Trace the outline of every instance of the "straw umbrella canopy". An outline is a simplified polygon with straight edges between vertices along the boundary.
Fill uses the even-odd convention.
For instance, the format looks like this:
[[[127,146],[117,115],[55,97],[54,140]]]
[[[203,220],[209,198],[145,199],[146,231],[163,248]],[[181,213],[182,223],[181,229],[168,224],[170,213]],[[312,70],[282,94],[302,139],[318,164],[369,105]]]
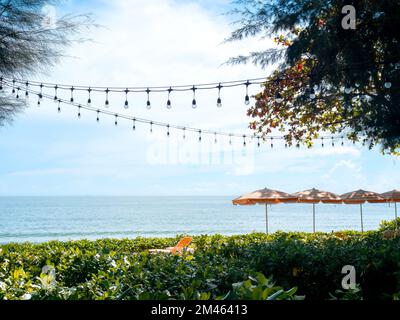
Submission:
[[[312,203],[313,205],[313,232],[315,233],[316,229],[315,224],[315,204],[320,202],[325,203],[342,203],[342,199],[337,195],[333,193],[325,191],[319,190],[314,188],[312,189],[303,191],[295,193],[294,193],[298,198],[298,202],[303,203]]]
[[[232,201],[234,205],[248,205],[261,204],[265,204],[266,220],[266,233],[268,234],[269,230],[268,229],[268,204],[275,204],[291,202],[296,202],[298,198],[294,195],[280,191],[265,188],[265,189],[258,190],[244,195],[240,197],[235,199]]]
[[[386,199],[386,201],[391,202],[393,202],[395,207],[395,215],[396,227],[398,227],[397,222],[397,202],[400,202],[400,190],[391,190],[393,191],[386,192],[381,194],[382,197]]]
[[[362,190],[358,190],[341,195],[342,200],[346,204],[360,204],[361,225],[361,229],[362,233],[364,231],[363,222],[363,215],[362,206],[365,202],[374,203],[379,203],[386,202],[386,199],[380,195],[381,194],[375,192]]]

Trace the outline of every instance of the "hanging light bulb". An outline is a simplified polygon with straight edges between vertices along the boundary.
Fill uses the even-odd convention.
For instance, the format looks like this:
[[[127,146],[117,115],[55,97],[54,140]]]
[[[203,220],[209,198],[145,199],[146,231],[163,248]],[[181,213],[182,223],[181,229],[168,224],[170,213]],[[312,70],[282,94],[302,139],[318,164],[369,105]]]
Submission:
[[[90,107],[91,107],[91,102],[92,104],[91,97],[91,93],[92,89],[90,87],[88,90],[88,97],[87,106]]]
[[[133,131],[137,130],[136,129],[136,120],[137,119],[133,118]]]
[[[79,104],[78,111],[78,117],[80,120],[81,116],[81,107]]]
[[[257,137],[257,145],[259,149],[260,147],[260,137]]]
[[[310,93],[310,99],[315,99],[316,97],[315,91],[314,88],[311,88]]]
[[[321,147],[324,147],[324,138],[321,138]]]
[[[16,93],[15,86],[15,81],[13,78],[12,83],[13,83],[12,88],[12,94],[15,94]]]
[[[96,121],[99,122],[99,116],[100,110],[97,110],[97,116]]]
[[[249,105],[250,103],[250,99],[248,89],[250,84],[251,84],[248,80],[246,83],[246,92],[245,101],[245,105]]]
[[[125,110],[126,109],[130,108],[129,107],[128,97],[129,89],[126,89],[125,91],[126,97],[124,105]]]
[[[185,141],[186,137],[186,128],[183,128],[183,138]]]
[[[107,88],[105,91],[106,95],[105,104],[104,106],[106,107],[104,108],[108,108],[109,106],[109,91],[111,91]]]
[[[70,101],[72,104],[74,102],[74,98],[73,94],[74,90],[74,87],[70,87],[72,88],[69,90],[71,90],[71,94]]]
[[[118,124],[118,116],[119,115],[115,114],[115,122],[114,123],[116,127]]]
[[[214,136],[214,142],[216,145],[218,141],[217,140],[217,134],[215,131]]]
[[[222,107],[222,103],[221,94],[222,85],[220,84],[217,86],[218,90],[218,94],[217,103],[217,107],[220,107],[218,108]]]
[[[229,145],[232,145],[232,136],[230,133],[229,138]]]
[[[273,139],[271,136],[271,148],[274,148]]]
[[[148,88],[146,89],[147,97],[146,107],[149,111],[151,109],[150,94],[151,90]]]
[[[150,133],[153,133],[153,122],[150,122]]]
[[[43,97],[41,93],[38,94],[38,99],[37,106],[40,107]]]
[[[386,81],[384,84],[384,86],[386,89],[390,89],[392,87],[392,83],[390,81]]]
[[[25,83],[26,87],[25,94],[25,98],[28,99],[29,97],[29,91],[28,93],[29,87],[29,82],[27,82]]]
[[[246,135],[243,135],[243,145],[245,148],[247,144],[246,143]]]
[[[168,90],[168,95],[167,106],[166,104],[167,109],[171,109],[172,106],[170,98],[171,92],[174,90],[170,87]]]
[[[167,137],[171,136],[170,135],[170,126],[168,123],[167,128]]]
[[[280,93],[278,91],[275,97],[275,100],[278,104],[283,102],[283,99]]]
[[[59,98],[58,103],[58,113],[61,113],[61,101]]]
[[[202,136],[201,135],[202,131],[200,129],[199,132],[199,139],[198,139],[200,143],[202,140]]]
[[[333,136],[331,139],[332,143],[332,147],[336,146],[335,145]]]
[[[345,87],[344,91],[346,94],[350,94],[352,92],[352,88],[348,82]]]
[[[20,88],[18,86],[17,90],[16,99],[19,99],[20,96],[19,95]]]
[[[344,146],[344,138],[342,135],[341,140],[341,146]]]
[[[197,89],[196,89],[194,85],[192,89],[193,93],[192,108],[195,109],[197,108],[197,103],[195,94]]]

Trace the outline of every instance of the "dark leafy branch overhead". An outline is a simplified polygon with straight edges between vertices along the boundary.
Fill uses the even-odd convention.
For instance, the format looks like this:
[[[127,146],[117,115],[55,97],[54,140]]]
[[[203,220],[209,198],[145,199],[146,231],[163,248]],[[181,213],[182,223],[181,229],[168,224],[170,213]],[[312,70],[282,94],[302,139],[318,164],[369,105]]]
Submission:
[[[0,0],[0,75],[14,77],[30,75],[38,73],[48,72],[50,67],[54,65],[63,55],[64,50],[74,42],[81,41],[85,39],[74,37],[89,27],[94,25],[88,15],[66,15],[59,17],[51,24],[46,23],[47,16],[43,9],[45,5],[57,4],[57,1],[45,0]],[[9,121],[20,111],[24,108],[22,102],[13,102],[4,92],[0,94],[0,126]]]
[[[280,66],[268,79],[263,91],[256,96],[257,103],[247,112],[254,120],[250,125],[254,130],[267,136],[274,128],[285,132],[289,143],[296,141],[311,145],[311,138],[318,136],[322,132],[342,133],[354,140],[362,140],[370,147],[379,144],[383,151],[395,154],[399,152],[400,146],[400,42],[398,30],[400,30],[400,1],[386,0],[379,1],[367,0],[344,1],[340,0],[323,1],[313,0],[266,0],[262,1],[250,0],[237,0],[234,9],[231,13],[239,17],[238,29],[234,31],[228,41],[235,41],[250,37],[275,38],[276,48],[230,59],[229,63],[234,64],[251,62],[264,68],[280,59]],[[342,7],[349,4],[355,7],[357,16],[356,29],[343,29],[342,24]],[[293,75],[292,81],[278,81],[282,75]],[[303,74],[305,78],[294,75]]]

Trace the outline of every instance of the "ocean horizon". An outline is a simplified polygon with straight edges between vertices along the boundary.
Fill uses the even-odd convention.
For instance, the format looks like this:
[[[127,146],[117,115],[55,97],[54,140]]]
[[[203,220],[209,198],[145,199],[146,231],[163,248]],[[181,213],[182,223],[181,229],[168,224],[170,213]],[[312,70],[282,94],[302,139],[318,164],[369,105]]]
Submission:
[[[265,209],[264,205],[246,206],[234,206],[231,200],[235,197],[223,196],[162,196],[158,197],[128,196],[118,197],[114,196],[44,197],[0,197],[0,243],[21,242],[43,242],[53,240],[63,241],[85,239],[151,237],[167,237],[183,234],[197,235],[204,234],[220,234],[224,235],[245,234],[255,232],[265,232]],[[291,231],[312,232],[312,204],[277,204],[269,207],[269,229],[271,233],[278,231]],[[316,231],[328,232],[343,230],[360,230],[360,205],[317,204],[316,209]],[[394,219],[394,205],[385,204],[365,204],[363,208],[364,230],[377,229],[381,221]]]

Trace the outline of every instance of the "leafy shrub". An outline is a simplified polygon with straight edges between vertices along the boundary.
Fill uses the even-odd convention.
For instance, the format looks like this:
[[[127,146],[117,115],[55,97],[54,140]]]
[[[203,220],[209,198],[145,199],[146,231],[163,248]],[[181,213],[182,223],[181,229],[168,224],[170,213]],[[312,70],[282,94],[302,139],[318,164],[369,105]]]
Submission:
[[[330,299],[334,296],[339,299],[395,299],[400,291],[400,237],[385,239],[380,230],[366,233],[350,232],[309,234],[305,233],[277,233],[270,235],[259,233],[226,237],[219,235],[194,237],[193,246],[196,250],[194,254],[174,255],[150,255],[146,249],[173,246],[181,236],[174,238],[103,239],[94,241],[82,241],[11,244],[0,246],[0,299],[183,299],[258,298],[293,299],[303,295],[308,299]],[[353,265],[357,273],[358,290],[356,294],[347,292],[340,293],[343,275],[341,271],[344,265]],[[262,275],[273,278],[280,287],[275,287]]]

